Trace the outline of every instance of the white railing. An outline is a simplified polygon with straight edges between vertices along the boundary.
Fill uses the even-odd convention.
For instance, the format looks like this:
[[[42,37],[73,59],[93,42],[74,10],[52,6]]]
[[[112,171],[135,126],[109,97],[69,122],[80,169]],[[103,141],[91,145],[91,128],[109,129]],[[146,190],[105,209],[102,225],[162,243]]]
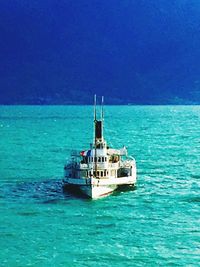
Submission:
[[[108,164],[108,168],[112,168],[116,169],[119,168],[120,164],[120,162],[116,162],[118,163],[110,163]]]
[[[136,166],[134,165],[136,164],[134,159],[130,159],[132,160],[126,160],[122,162],[121,161],[120,167],[121,167],[124,168],[122,167],[126,168],[127,166],[127,168],[132,166]]]
[[[86,163],[88,164],[84,163],[80,163],[80,168],[83,169],[89,169],[97,167],[99,169],[104,169],[108,168],[108,163]]]
[[[132,160],[126,160],[122,162],[110,163],[106,162],[102,163],[78,163],[77,162],[76,167],[80,167],[80,169],[91,169],[97,167],[97,169],[117,169],[121,167],[128,167],[126,168],[133,166],[135,166],[135,161],[131,159]],[[75,164],[74,165],[75,167]]]
[[[89,164],[81,163],[80,164],[80,168],[83,169],[89,169],[90,168]]]

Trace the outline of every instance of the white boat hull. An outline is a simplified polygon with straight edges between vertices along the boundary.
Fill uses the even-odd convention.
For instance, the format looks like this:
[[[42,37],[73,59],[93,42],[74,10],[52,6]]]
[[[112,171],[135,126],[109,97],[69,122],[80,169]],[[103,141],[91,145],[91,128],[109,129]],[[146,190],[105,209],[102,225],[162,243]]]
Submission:
[[[136,177],[129,176],[129,177],[114,178],[102,179],[90,178],[86,179],[80,178],[81,179],[67,178],[63,181],[66,185],[70,185],[77,188],[77,189],[81,190],[82,193],[90,198],[95,199],[106,196],[110,194],[120,186],[130,185],[133,186],[136,184]]]
[[[110,186],[112,185],[108,186],[98,186],[94,185],[92,186],[81,186],[80,189],[84,194],[85,195],[93,199],[95,199],[106,196],[112,193],[113,193],[113,192],[117,187],[116,185]]]

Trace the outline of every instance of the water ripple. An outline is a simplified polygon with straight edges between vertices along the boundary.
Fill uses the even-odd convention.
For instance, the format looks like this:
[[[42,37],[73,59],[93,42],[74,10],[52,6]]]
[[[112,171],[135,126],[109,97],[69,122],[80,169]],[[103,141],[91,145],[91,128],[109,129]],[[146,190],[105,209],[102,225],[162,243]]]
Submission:
[[[63,185],[62,181],[54,180],[50,179],[52,180],[37,181],[31,182],[19,182],[11,184],[12,183],[5,183],[1,186],[0,191],[0,195],[2,199],[6,199],[7,201],[24,202],[31,201],[35,202],[50,203],[56,203],[60,201],[64,200],[68,198],[73,198],[73,196],[69,192],[63,191]]]

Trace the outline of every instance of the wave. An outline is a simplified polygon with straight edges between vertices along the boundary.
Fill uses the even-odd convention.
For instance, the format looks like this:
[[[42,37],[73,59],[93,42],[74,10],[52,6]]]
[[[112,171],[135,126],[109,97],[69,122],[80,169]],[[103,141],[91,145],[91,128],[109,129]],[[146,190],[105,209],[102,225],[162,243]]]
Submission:
[[[57,203],[73,197],[70,193],[70,192],[63,190],[63,185],[62,181],[55,180],[49,179],[49,180],[29,182],[15,182],[14,184],[9,183],[5,183],[1,186],[0,190],[1,202],[3,198],[7,200],[5,201],[16,202],[29,202],[53,203]]]

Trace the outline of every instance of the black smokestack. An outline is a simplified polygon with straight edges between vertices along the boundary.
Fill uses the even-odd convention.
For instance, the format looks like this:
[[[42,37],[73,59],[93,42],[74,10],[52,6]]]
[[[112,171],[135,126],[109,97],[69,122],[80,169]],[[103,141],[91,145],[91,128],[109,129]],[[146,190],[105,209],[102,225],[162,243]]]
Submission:
[[[102,139],[102,121],[96,121],[95,126],[95,135],[96,139]]]

